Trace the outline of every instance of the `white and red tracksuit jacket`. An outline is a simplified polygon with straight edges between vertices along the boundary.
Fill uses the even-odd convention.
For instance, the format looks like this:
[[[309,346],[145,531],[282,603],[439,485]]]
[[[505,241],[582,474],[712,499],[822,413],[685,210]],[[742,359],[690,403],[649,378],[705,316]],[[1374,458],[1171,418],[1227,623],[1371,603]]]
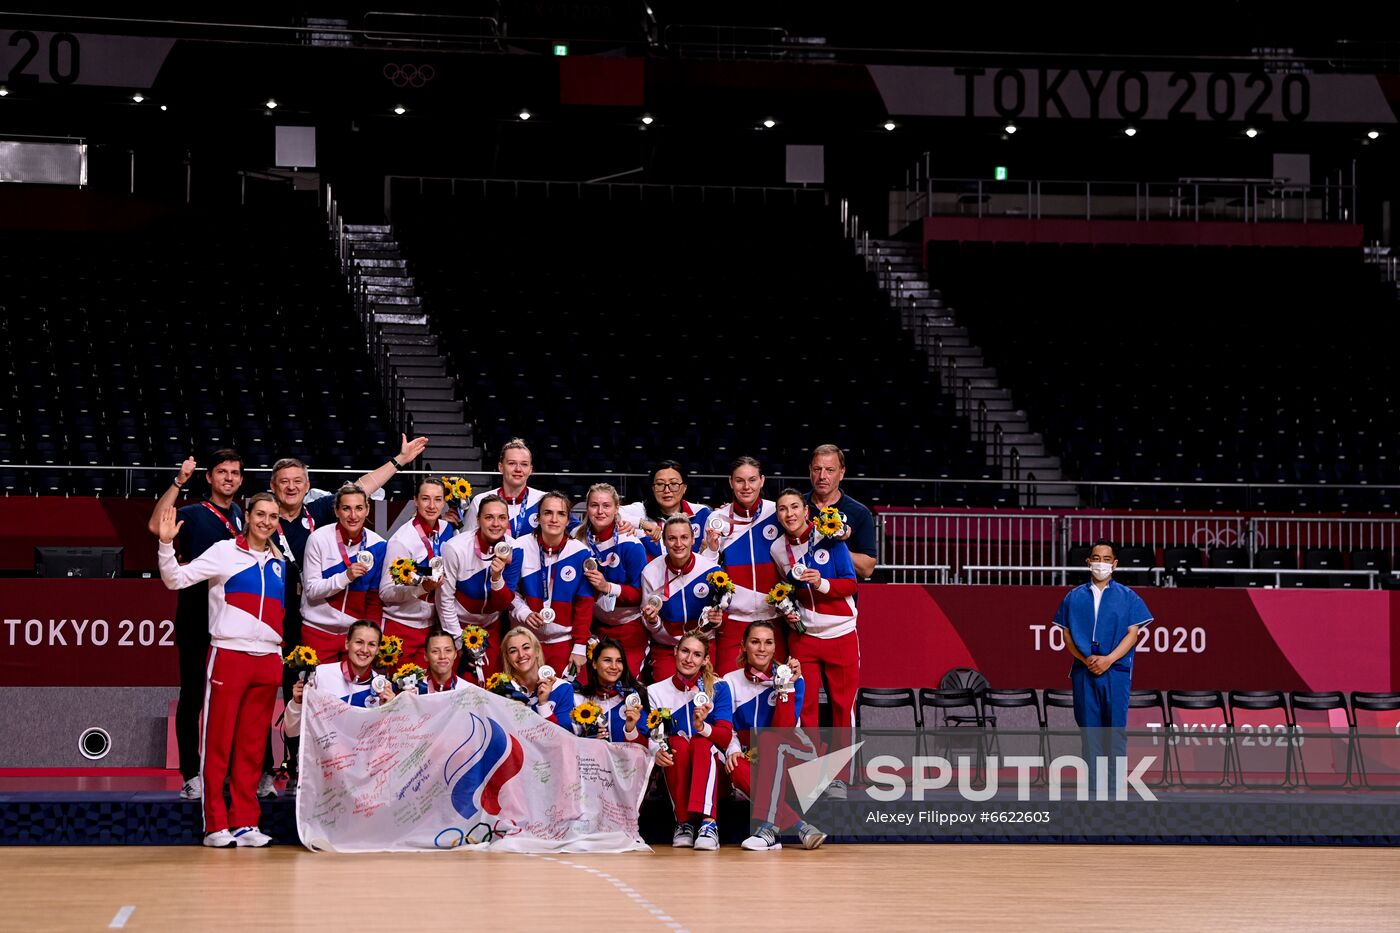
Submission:
[[[308,539],[303,563],[301,604],[303,623],[326,633],[345,636],[353,622],[360,619],[382,623],[383,609],[379,593],[381,577],[387,576],[386,557],[387,541],[366,527],[362,529],[359,541],[344,544],[338,524],[317,528]],[[361,550],[368,550],[375,558],[372,568],[353,582],[348,579],[346,559],[354,561]]]
[[[815,548],[810,545],[811,525],[796,539],[784,533],[771,547],[771,556],[778,578],[793,585],[793,598],[803,609],[808,636],[826,639],[836,638],[856,631],[857,615],[855,596],[857,589],[857,578],[847,545],[843,542],[825,543]],[[796,562],[821,573],[822,581],[815,586],[792,579],[791,570]]]
[[[704,611],[715,604],[715,594],[708,580],[710,574],[721,568],[705,553],[691,554],[687,565],[678,572],[669,567],[666,556],[655,558],[642,571],[642,606],[654,594],[663,599],[657,623],[643,623],[657,644],[668,646],[677,645],[685,632],[701,626]]]
[[[219,541],[190,563],[179,565],[172,544],[161,543],[158,548],[158,562],[162,580],[168,589],[178,590],[207,579],[209,626],[212,646],[257,655],[280,653],[285,605],[285,561],[270,548],[260,552],[250,551],[242,535],[236,538]]]
[[[747,513],[732,502],[726,506],[712,510],[712,514],[723,516],[729,522],[729,531],[721,536],[719,561],[737,588],[727,612],[727,616],[743,623],[774,618],[779,614],[766,601],[767,594],[777,580],[770,553],[770,546],[781,534],[774,501],[759,499],[753,513]]]
[[[426,575],[427,563],[431,558],[442,556],[446,545],[453,538],[454,528],[441,518],[430,532],[423,529],[415,516],[388,539],[385,551],[385,562],[379,588],[384,617],[413,628],[430,629],[437,617],[433,593],[426,593],[420,583],[411,586],[394,583],[389,568],[395,560],[405,557],[415,562],[421,575]]]
[[[445,562],[443,583],[436,592],[436,605],[438,617],[443,630],[454,636],[460,636],[464,626],[476,625],[484,628],[497,621],[500,612],[512,607],[524,558],[520,545],[508,536],[504,538],[512,547],[512,560],[504,567],[500,584],[490,582],[490,568],[494,555],[491,547],[484,545],[477,531],[467,534],[457,534],[443,548]]]
[[[575,539],[566,536],[558,551],[546,551],[537,534],[517,541],[523,551],[520,582],[511,613],[516,624],[523,624],[531,612],[537,612],[548,603],[555,611],[555,620],[540,627],[536,635],[542,644],[557,644],[573,638],[573,652],[584,653],[590,634],[594,603],[593,590],[583,573],[583,563],[590,555],[588,548]]]

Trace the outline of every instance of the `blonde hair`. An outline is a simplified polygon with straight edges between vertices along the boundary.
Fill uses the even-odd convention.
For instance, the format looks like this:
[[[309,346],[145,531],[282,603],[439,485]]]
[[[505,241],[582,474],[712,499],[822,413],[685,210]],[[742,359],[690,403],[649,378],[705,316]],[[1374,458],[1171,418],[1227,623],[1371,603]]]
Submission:
[[[516,636],[524,636],[532,649],[533,667],[529,673],[534,676],[543,662],[543,652],[541,644],[533,631],[523,626],[517,626],[504,633],[501,642],[501,666],[503,671],[514,680],[520,675],[516,667],[511,663],[507,653],[508,642]]]
[[[599,492],[609,495],[614,501],[615,508],[619,513],[621,506],[620,495],[615,487],[608,483],[600,482],[589,487],[584,499],[585,508],[594,493]],[[588,523],[586,517],[573,532],[573,536],[577,541],[587,541]],[[618,517],[615,512],[615,523]]]
[[[698,631],[692,631],[684,634],[676,646],[677,651],[684,642],[693,638],[702,644],[704,660],[700,669],[701,679],[704,684],[704,692],[711,697],[713,703],[714,687],[717,677],[710,658],[710,652],[711,640],[708,635]]]

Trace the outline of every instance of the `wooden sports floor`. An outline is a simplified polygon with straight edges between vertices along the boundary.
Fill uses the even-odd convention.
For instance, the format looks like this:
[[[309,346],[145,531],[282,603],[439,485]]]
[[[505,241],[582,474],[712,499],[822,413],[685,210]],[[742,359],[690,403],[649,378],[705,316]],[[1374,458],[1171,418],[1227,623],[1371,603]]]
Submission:
[[[1400,930],[1400,850],[1310,847],[947,845],[831,845],[820,850],[749,853],[730,846],[714,854],[658,848],[655,854],[534,856],[466,853],[330,856],[283,845],[264,850],[210,850],[197,847],[16,847],[0,849],[0,876],[5,894],[0,930],[479,930],[624,930],[630,933],[765,930],[823,931],[945,930]]]

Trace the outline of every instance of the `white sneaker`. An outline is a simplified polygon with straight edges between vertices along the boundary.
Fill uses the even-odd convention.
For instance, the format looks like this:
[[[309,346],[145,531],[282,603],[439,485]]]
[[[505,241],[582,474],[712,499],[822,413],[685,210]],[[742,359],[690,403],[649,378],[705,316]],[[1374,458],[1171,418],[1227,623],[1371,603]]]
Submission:
[[[270,773],[264,773],[261,778],[256,793],[257,797],[262,798],[276,798],[280,795],[275,783],[274,776]]]
[[[720,842],[718,836],[717,823],[713,820],[703,820],[693,846],[696,850],[713,851],[720,848]]]
[[[848,790],[846,782],[838,779],[832,781],[823,793],[823,797],[827,799],[842,800],[847,799]]]
[[[237,844],[233,834],[227,829],[205,834],[203,841],[203,845],[207,847],[222,848],[235,847]]]
[[[765,825],[761,827],[752,835],[741,843],[743,849],[753,851],[774,851],[782,849],[782,845],[778,838],[777,833],[774,827]]]
[[[202,799],[203,793],[203,787],[202,776],[197,775],[185,781],[179,794],[181,799],[190,800],[198,800]]]
[[[262,833],[254,826],[232,829],[232,836],[235,844],[240,847],[263,847],[272,843],[272,837]]]
[[[812,850],[820,847],[828,836],[810,823],[805,823],[797,830],[800,843],[804,849]]]
[[[675,828],[673,834],[673,847],[678,848],[693,848],[695,843],[695,832],[692,826],[688,823],[678,823]]]

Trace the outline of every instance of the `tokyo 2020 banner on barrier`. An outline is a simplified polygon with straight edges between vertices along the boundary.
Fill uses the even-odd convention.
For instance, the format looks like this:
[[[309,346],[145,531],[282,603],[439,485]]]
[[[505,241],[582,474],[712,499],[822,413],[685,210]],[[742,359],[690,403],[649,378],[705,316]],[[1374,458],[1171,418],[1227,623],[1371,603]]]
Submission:
[[[377,709],[353,707],[314,688],[307,688],[300,756],[301,783],[297,798],[297,823],[301,841],[312,850],[351,852],[470,849],[524,852],[604,852],[649,851],[638,832],[638,814],[654,758],[640,745],[577,737],[518,702],[469,686],[450,692],[427,695],[404,693]]]

